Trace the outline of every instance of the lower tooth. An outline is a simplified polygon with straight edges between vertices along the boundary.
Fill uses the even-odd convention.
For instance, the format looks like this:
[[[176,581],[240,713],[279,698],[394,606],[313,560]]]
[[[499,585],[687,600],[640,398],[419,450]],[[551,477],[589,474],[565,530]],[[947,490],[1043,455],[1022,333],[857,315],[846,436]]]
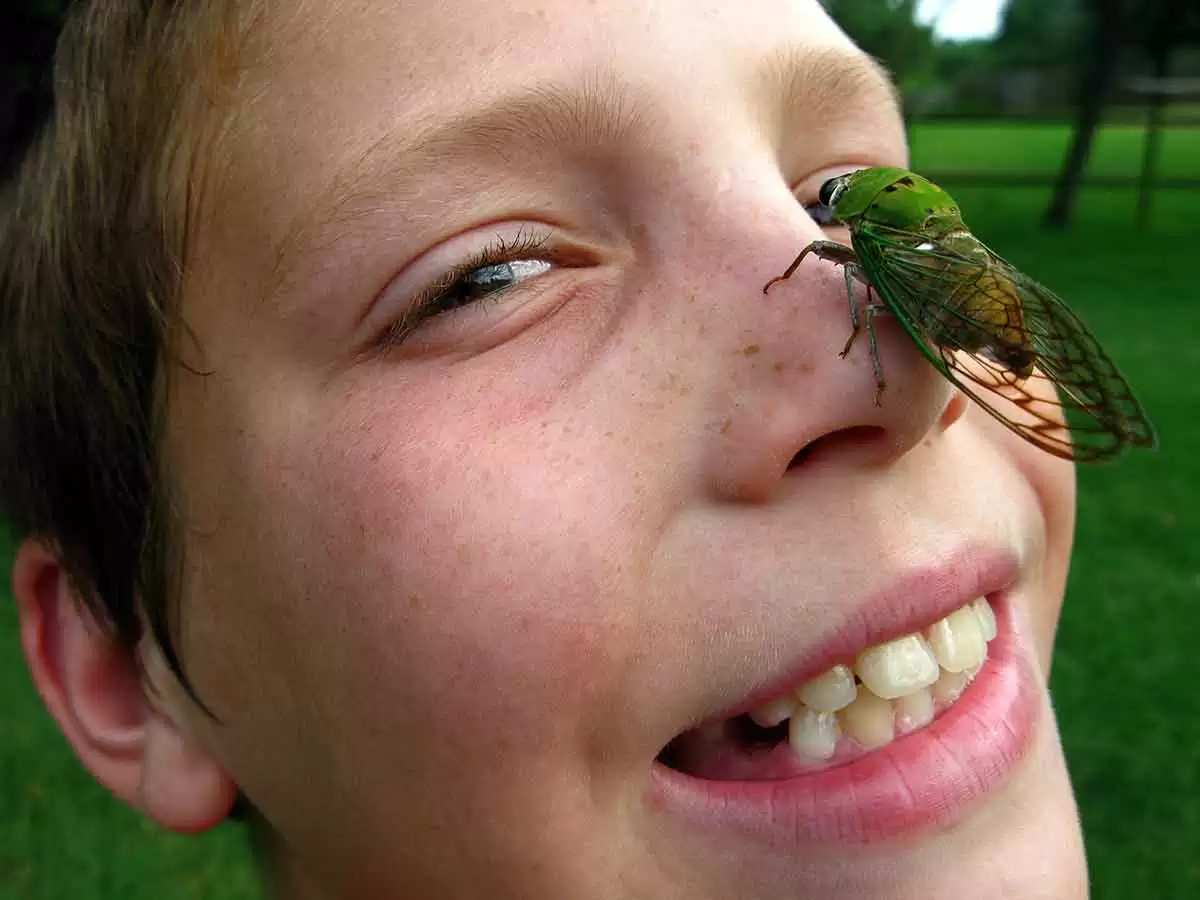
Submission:
[[[856,700],[837,714],[844,733],[865,749],[873,749],[884,746],[892,741],[894,736],[891,702],[882,698],[861,687]]]
[[[934,700],[943,704],[952,702],[958,698],[966,687],[972,677],[966,672],[951,672],[943,671],[931,689]]]
[[[934,703],[932,695],[929,689],[922,689],[894,700],[896,729],[903,733],[908,733],[918,729],[931,722],[934,716]]]
[[[805,757],[816,760],[826,760],[832,757],[835,751],[840,734],[836,713],[818,712],[801,705],[791,719],[789,727],[789,741],[794,751]]]

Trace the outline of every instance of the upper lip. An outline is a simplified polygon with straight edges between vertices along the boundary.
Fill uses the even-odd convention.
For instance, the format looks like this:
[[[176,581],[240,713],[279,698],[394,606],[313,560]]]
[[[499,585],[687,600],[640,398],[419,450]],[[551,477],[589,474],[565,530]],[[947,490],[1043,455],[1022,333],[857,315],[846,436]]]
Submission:
[[[976,598],[989,596],[1008,589],[1016,582],[1019,572],[1018,556],[1006,549],[977,545],[965,545],[942,557],[938,562],[909,569],[885,588],[847,610],[846,615],[817,643],[809,647],[796,661],[736,702],[694,723],[721,721],[750,712],[768,701],[800,686],[838,663],[847,663],[867,647],[919,631]]]

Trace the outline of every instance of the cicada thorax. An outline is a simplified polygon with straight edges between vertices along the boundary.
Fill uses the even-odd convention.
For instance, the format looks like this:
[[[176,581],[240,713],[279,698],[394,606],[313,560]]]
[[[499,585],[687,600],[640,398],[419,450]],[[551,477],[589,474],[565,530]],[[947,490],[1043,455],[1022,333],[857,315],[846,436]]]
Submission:
[[[1025,323],[1025,312],[1018,291],[1001,266],[995,264],[993,254],[962,224],[942,235],[936,243],[965,261],[961,264],[951,263],[949,267],[959,269],[950,283],[957,285],[946,300],[946,332],[964,349],[977,351],[1003,365],[1022,378],[1032,374],[1036,354]]]
[[[1032,373],[1036,354],[1025,326],[1025,313],[1018,291],[985,245],[966,228],[957,209],[952,204],[926,211],[917,228],[898,238],[893,231],[889,238],[907,244],[915,251],[907,257],[907,264],[929,269],[929,287],[940,294],[940,302],[927,304],[922,308],[920,325],[931,340],[944,346],[952,346],[990,358],[1023,379]]]

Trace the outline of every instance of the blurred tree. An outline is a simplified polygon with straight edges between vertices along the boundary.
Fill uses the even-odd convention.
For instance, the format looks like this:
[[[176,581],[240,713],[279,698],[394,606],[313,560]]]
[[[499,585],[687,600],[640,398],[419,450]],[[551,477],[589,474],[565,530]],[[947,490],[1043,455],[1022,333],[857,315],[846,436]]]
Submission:
[[[1087,163],[1096,129],[1100,122],[1104,107],[1115,83],[1127,37],[1126,29],[1135,0],[1088,0],[1083,4],[1088,20],[1078,92],[1076,125],[1045,218],[1045,223],[1051,227],[1062,228],[1070,224],[1078,189]]]
[[[932,27],[917,23],[915,15],[918,0],[828,0],[823,4],[832,17],[860,48],[886,66],[901,89],[913,78],[932,69],[935,53]]]
[[[1183,45],[1200,43],[1200,9],[1195,0],[1077,0],[1087,25],[1085,45],[1079,57],[1080,73],[1076,125],[1044,220],[1049,227],[1062,228],[1070,224],[1076,198],[1096,131],[1124,63],[1135,55],[1148,59],[1154,75],[1161,78],[1169,75],[1172,54]],[[1148,143],[1148,160],[1153,152],[1153,146]]]
[[[1039,67],[1058,64],[1077,58],[1085,47],[1087,18],[1086,0],[1010,0],[1001,18],[1001,25],[994,42],[995,63],[1002,68]]]

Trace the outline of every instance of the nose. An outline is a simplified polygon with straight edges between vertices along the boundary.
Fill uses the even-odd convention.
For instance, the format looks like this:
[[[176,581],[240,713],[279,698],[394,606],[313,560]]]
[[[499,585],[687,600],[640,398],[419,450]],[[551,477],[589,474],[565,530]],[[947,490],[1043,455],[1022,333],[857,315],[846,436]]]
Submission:
[[[725,498],[751,501],[769,496],[785,473],[831,467],[885,467],[934,440],[962,416],[968,401],[934,367],[872,289],[871,301],[878,309],[867,317],[867,286],[847,275],[837,262],[809,255],[788,279],[775,283],[764,297],[760,287],[782,272],[806,244],[827,237],[789,195],[774,215],[741,213],[739,222],[777,222],[770,231],[728,225],[724,235],[725,253],[740,251],[741,260],[753,259],[756,265],[740,267],[743,272],[767,273],[726,312],[738,319],[733,328],[755,352],[726,355],[734,361],[721,431],[708,450],[711,482]],[[860,329],[845,355],[841,354],[858,318]],[[877,370],[887,386],[878,389]]]

